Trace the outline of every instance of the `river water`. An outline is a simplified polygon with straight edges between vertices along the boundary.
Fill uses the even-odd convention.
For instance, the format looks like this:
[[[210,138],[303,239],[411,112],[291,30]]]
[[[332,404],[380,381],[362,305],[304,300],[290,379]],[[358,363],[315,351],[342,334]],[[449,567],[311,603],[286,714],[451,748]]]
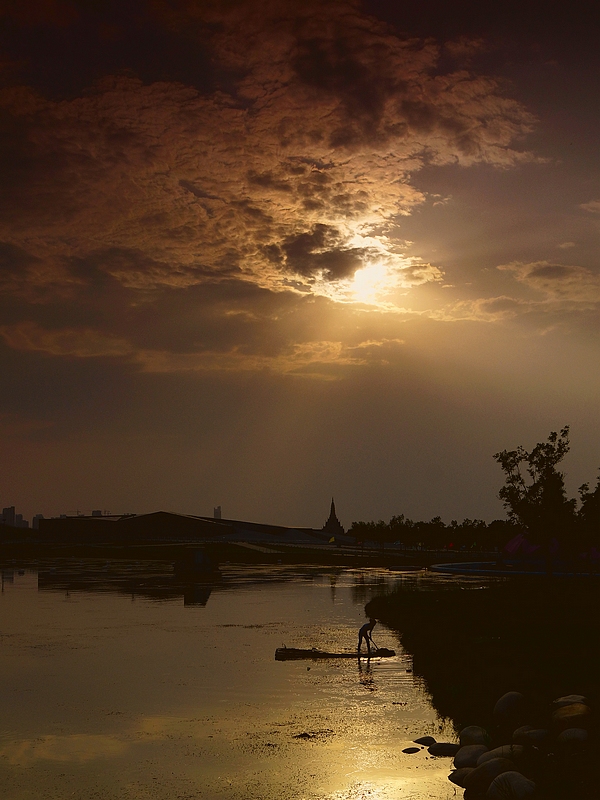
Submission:
[[[211,587],[178,586],[169,565],[66,560],[25,568],[13,565],[3,570],[0,603],[0,778],[4,800],[73,799],[78,800],[168,800],[199,798],[203,800],[314,800],[426,800],[451,800],[456,788],[447,781],[450,760],[430,758],[424,748],[415,754],[402,753],[416,737],[432,733],[440,742],[455,737],[450,724],[436,715],[422,681],[412,674],[411,661],[392,632],[379,625],[372,634],[378,646],[397,650],[393,659],[275,662],[274,651],[282,645],[343,651],[355,648],[358,628],[365,621],[364,604],[375,594],[392,587],[403,576],[382,570],[330,570],[296,567],[225,567],[223,580]]]

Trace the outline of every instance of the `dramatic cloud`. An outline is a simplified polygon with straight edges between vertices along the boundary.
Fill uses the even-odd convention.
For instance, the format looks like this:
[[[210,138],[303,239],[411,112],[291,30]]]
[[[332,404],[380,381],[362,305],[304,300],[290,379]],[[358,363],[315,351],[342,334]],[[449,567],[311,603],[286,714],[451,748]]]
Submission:
[[[498,270],[509,274],[517,282],[519,291],[515,292],[515,296],[501,296],[459,301],[434,314],[443,321],[466,320],[485,322],[499,322],[511,320],[523,321],[537,330],[544,333],[556,327],[571,329],[581,328],[598,331],[597,313],[600,309],[600,273],[584,267],[539,261],[530,263],[515,263],[499,266]]]
[[[544,261],[525,264],[517,263],[502,266],[498,268],[510,272],[522,284],[535,290],[543,295],[545,300],[552,301],[568,300],[586,305],[600,302],[600,273],[580,266],[555,264]]]
[[[282,15],[280,4],[264,3],[230,6],[190,3],[157,8],[165,23],[175,28],[191,27],[225,70],[239,76],[230,90],[204,94],[190,86],[165,82],[146,84],[133,77],[107,77],[79,98],[52,102],[24,87],[5,88],[1,95],[8,149],[0,231],[5,251],[14,253],[4,288],[39,300],[43,294],[73,292],[86,278],[73,270],[74,259],[88,259],[129,289],[148,292],[160,287],[184,288],[234,277],[272,291],[321,294],[335,300],[375,303],[391,291],[441,279],[441,270],[403,252],[403,243],[389,237],[391,226],[425,199],[409,180],[424,164],[489,164],[506,167],[531,157],[511,146],[531,128],[533,118],[518,103],[503,96],[495,80],[462,72],[438,72],[439,48],[430,42],[401,39],[381,23],[360,13],[354,3],[290,5]]]

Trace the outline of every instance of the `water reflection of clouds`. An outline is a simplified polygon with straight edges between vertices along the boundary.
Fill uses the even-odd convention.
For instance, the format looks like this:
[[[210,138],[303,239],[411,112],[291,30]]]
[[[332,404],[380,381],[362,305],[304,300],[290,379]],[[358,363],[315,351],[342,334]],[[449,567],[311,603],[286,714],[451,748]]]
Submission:
[[[205,725],[207,719],[166,716],[144,716],[131,727],[118,733],[97,734],[77,733],[66,735],[45,735],[6,742],[0,745],[0,759],[13,766],[28,766],[40,761],[83,763],[102,758],[112,758],[122,756],[136,744],[161,741],[183,736],[187,739],[199,740],[211,737]]]
[[[188,718],[164,715],[142,717],[134,730],[137,737],[146,741],[162,740],[182,735],[189,739],[199,739],[210,738],[206,724],[212,718]]]
[[[129,743],[116,735],[104,734],[90,734],[79,733],[67,735],[50,735],[4,743],[0,748],[0,757],[11,765],[26,766],[41,760],[60,762],[85,763],[95,759],[113,757],[123,755],[129,747]]]
[[[136,744],[161,741],[183,736],[187,739],[199,740],[211,737],[206,726],[207,719],[166,716],[144,716],[131,727],[118,733],[97,734],[75,733],[67,735],[45,735],[3,743],[0,747],[0,758],[14,766],[27,766],[42,760],[57,762],[86,763],[95,759],[122,756]]]

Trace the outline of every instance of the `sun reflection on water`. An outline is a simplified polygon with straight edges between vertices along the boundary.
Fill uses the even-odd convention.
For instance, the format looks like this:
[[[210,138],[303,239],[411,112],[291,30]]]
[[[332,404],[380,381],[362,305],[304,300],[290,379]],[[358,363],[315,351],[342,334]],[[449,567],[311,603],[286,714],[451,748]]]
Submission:
[[[68,605],[63,599],[70,572],[46,572],[40,585],[31,581],[28,591],[13,591],[18,575],[2,596],[4,650],[0,665],[0,684],[5,690],[4,730],[0,733],[0,756],[12,781],[20,784],[8,800],[27,800],[32,786],[44,797],[93,797],[100,786],[104,800],[127,796],[131,800],[165,800],[178,796],[200,796],[205,800],[274,800],[283,796],[303,800],[395,800],[399,798],[447,800],[447,762],[429,758],[426,749],[410,756],[403,752],[415,736],[431,733],[447,738],[420,682],[391,630],[381,627],[376,643],[399,651],[389,662],[356,660],[275,663],[274,650],[283,643],[343,651],[356,646],[356,631],[363,618],[365,601],[396,579],[376,570],[322,575],[317,572],[284,581],[272,567],[258,583],[256,570],[235,568],[205,605],[184,607],[181,597],[157,603],[140,593],[132,604],[125,580],[123,593],[94,590],[108,584],[100,575],[85,592],[81,576],[92,571],[93,564],[71,565],[75,583]],[[144,587],[152,584],[144,571]]]

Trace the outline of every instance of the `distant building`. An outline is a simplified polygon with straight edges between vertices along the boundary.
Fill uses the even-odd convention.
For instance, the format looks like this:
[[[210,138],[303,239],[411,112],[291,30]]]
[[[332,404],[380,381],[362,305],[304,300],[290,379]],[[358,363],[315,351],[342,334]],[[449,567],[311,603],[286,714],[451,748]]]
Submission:
[[[336,514],[334,500],[332,496],[330,513],[329,517],[322,529],[322,531],[333,536],[340,535],[344,535],[345,531],[338,519]]]
[[[44,519],[44,515],[40,513],[35,515],[32,519],[32,527],[35,531],[39,529],[39,523],[41,519]]]
[[[2,513],[2,520],[3,524],[15,527],[15,516],[16,518],[15,510],[15,506],[3,508]]]
[[[28,529],[29,527],[29,522],[23,518],[23,514],[17,514],[14,506],[3,508],[1,517],[0,518],[0,525],[17,528]]]
[[[220,505],[213,509],[213,518],[219,520],[222,518],[222,510]]]
[[[50,542],[89,543],[93,542],[110,543],[127,543],[161,541],[200,541],[216,539],[229,532],[230,528],[215,520],[207,521],[201,518],[164,512],[155,512],[141,515],[115,515],[87,516],[81,515],[71,516],[63,515],[59,517],[39,520],[40,540]]]
[[[92,510],[91,516],[94,517],[102,517],[102,510]]]

